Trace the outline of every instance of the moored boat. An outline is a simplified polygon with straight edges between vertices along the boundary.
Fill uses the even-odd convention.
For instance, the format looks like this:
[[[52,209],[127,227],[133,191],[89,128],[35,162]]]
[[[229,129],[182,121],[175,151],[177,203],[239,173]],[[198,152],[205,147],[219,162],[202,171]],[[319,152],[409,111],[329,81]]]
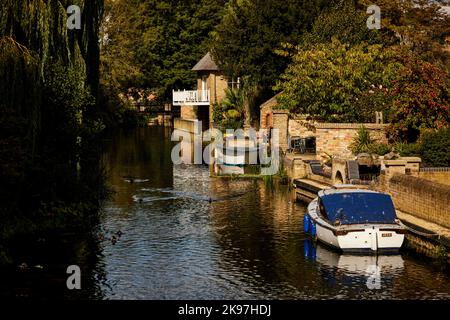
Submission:
[[[339,186],[320,191],[317,198],[308,205],[308,210],[304,218],[304,231],[323,243],[347,252],[352,251],[368,251],[375,252],[398,251],[402,245],[406,231],[397,218],[396,213],[391,197],[387,194],[361,189],[356,189],[346,186]]]

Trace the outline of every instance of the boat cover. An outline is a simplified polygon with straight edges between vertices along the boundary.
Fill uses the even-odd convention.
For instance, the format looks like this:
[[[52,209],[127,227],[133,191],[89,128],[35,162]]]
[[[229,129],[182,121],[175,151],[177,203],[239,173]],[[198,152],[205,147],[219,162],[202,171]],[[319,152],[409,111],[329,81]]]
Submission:
[[[327,218],[333,224],[338,219],[341,224],[376,223],[394,223],[396,218],[395,209],[391,198],[389,195],[377,193],[359,192],[344,192],[325,195],[321,197],[321,201],[324,207]]]

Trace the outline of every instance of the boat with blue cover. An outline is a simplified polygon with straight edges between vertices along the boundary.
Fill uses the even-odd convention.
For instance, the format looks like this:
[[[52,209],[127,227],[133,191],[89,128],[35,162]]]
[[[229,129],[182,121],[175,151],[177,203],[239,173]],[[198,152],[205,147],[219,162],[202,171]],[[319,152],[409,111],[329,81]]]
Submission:
[[[304,217],[304,231],[316,239],[327,245],[340,249],[346,252],[352,251],[356,252],[365,251],[375,252],[398,251],[403,243],[406,231],[397,218],[395,208],[391,198],[388,194],[362,189],[358,189],[351,186],[342,185],[333,187],[319,192],[317,197],[308,205],[308,210]]]

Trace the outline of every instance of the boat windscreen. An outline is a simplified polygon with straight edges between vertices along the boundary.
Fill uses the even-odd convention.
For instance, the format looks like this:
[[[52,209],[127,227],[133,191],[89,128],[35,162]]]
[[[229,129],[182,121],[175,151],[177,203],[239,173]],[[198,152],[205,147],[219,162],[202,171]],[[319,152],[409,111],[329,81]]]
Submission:
[[[337,219],[342,224],[375,223],[395,223],[396,215],[394,206],[390,196],[384,194],[360,192],[350,192],[348,193],[336,193],[322,196],[321,199],[327,215],[328,220],[334,224]]]

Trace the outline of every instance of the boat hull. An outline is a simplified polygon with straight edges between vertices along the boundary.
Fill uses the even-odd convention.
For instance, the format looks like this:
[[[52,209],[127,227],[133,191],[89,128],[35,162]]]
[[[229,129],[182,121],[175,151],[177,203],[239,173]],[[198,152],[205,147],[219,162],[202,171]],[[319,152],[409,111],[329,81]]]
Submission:
[[[339,249],[345,252],[397,252],[401,247],[404,241],[405,231],[399,224],[364,224],[340,226],[336,227],[326,223],[326,221],[320,218],[317,213],[317,202],[315,199],[308,207],[307,214],[310,220],[310,224],[314,224],[315,236],[318,240],[326,245]]]
[[[394,230],[384,231],[385,227],[367,227],[363,228],[358,231],[350,231],[345,235],[337,235],[331,229],[316,224],[317,239],[327,245],[340,249],[345,252],[365,252],[369,251],[380,252],[394,252],[400,249],[404,240],[404,234],[399,234]]]

